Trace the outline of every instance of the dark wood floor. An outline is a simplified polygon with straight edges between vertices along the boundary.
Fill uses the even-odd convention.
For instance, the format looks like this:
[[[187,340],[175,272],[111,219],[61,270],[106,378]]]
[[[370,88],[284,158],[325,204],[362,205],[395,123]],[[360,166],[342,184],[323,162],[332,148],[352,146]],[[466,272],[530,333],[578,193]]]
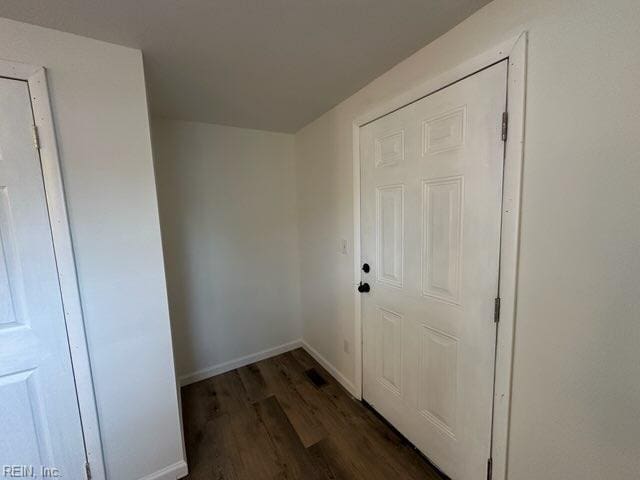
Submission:
[[[313,359],[302,348],[184,387],[182,391],[185,436],[190,480],[333,479],[399,480],[404,479],[424,479],[441,480],[440,476],[406,441],[368,409],[354,399]],[[318,377],[309,376],[311,368],[319,373]]]

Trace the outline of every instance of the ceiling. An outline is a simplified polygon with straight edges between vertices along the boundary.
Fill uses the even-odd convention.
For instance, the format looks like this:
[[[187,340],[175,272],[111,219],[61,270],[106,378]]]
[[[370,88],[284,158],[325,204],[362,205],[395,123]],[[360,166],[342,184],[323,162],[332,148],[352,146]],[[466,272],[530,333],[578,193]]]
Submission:
[[[144,56],[152,113],[163,117],[293,133],[361,88],[394,65],[459,23],[490,0],[1,0],[0,16],[141,49]]]

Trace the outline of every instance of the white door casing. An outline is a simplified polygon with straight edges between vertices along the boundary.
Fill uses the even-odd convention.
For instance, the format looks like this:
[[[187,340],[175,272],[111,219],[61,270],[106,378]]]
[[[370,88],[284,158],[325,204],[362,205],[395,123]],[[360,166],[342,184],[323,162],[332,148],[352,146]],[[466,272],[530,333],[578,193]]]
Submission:
[[[494,300],[498,293],[502,186],[504,147],[501,137],[501,119],[506,107],[507,61],[503,61],[360,128],[361,195],[361,238],[362,260],[373,267],[362,279],[371,284],[371,293],[363,295],[362,310],[364,356],[363,371],[363,396],[452,479],[484,478],[490,452],[496,327],[493,321]]]
[[[27,81],[0,78],[0,242],[2,253],[0,257],[0,465],[33,465],[38,473],[42,466],[58,469],[63,478],[84,478],[86,457],[63,306],[39,154],[34,142],[33,130],[34,120]]]

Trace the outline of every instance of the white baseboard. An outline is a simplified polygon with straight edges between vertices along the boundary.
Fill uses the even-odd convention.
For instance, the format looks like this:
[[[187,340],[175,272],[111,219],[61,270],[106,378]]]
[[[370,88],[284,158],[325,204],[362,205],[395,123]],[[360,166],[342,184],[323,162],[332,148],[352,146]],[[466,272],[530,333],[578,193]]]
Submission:
[[[184,477],[188,474],[188,470],[187,463],[183,460],[166,467],[151,474],[144,476],[139,480],[176,480]]]
[[[319,363],[356,399],[360,399],[360,393],[352,382],[345,377],[342,373],[337,370],[338,369],[305,341],[303,339],[301,342],[303,348]]]
[[[272,348],[263,350],[259,352],[241,357],[225,362],[198,370],[179,377],[180,386],[184,386],[236,369],[267,358],[298,348],[302,345],[303,341],[299,339]]]
[[[185,386],[250,364],[268,358],[302,347],[335,378],[348,392],[356,398],[360,398],[360,393],[352,382],[348,379],[331,363],[305,341],[300,339],[271,348],[263,350],[259,352],[234,359],[180,376],[179,379],[180,386]],[[151,479],[156,477],[149,477]]]

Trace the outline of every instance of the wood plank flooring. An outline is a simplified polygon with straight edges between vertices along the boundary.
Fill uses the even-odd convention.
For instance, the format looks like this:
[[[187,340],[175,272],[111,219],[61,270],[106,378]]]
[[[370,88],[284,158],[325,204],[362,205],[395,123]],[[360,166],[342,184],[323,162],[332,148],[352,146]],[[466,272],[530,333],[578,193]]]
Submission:
[[[352,480],[390,480],[411,479],[442,480],[438,473],[412,446],[372,412],[354,399],[311,357],[303,349],[299,349],[184,387],[182,391],[183,418],[190,480],[254,480],[269,479]],[[309,375],[313,368],[320,376]]]

